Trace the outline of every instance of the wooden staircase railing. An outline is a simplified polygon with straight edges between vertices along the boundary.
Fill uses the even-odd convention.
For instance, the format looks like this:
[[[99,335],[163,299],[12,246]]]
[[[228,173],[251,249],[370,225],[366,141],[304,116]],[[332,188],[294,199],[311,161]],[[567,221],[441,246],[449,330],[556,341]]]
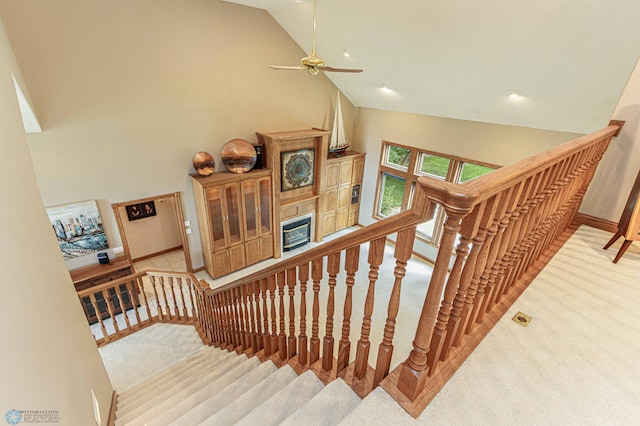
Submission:
[[[340,375],[363,397],[380,383],[411,415],[418,415],[544,265],[573,220],[597,166],[611,139],[621,126],[616,124],[462,184],[453,184],[426,177],[420,178],[411,209],[358,230],[214,290],[196,285],[197,320],[206,341],[213,345],[270,358],[282,364],[289,362],[298,372],[312,368],[325,383]],[[412,349],[403,363],[390,374],[396,320],[401,309],[400,295],[408,261],[412,254],[416,225],[431,218],[437,204],[447,213],[442,240],[419,318]],[[375,368],[369,366],[370,340],[377,284],[388,278],[393,282],[386,315],[382,340],[379,344]],[[354,307],[352,294],[362,245],[368,245],[368,285],[364,305]],[[379,277],[386,239],[396,233],[393,277]],[[351,336],[352,315],[364,315],[358,340]],[[346,288],[344,300],[335,301],[336,286]],[[335,309],[343,310],[343,324],[334,324]],[[321,306],[326,314],[320,318]]]
[[[195,294],[194,285],[199,286],[197,278],[189,273],[150,271],[144,271],[77,292],[81,303],[88,297],[98,324],[91,328],[98,346],[102,346],[157,322],[196,325],[204,341],[206,341],[197,320],[199,309],[195,302]]]

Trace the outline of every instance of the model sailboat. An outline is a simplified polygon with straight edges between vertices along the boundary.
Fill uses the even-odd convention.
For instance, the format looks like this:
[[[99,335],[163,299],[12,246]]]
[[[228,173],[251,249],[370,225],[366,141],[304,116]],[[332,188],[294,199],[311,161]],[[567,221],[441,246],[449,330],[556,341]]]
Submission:
[[[344,152],[348,149],[350,145],[345,132],[343,123],[341,106],[340,99],[340,93],[338,92],[334,118],[329,150],[329,152],[337,156],[343,155]]]

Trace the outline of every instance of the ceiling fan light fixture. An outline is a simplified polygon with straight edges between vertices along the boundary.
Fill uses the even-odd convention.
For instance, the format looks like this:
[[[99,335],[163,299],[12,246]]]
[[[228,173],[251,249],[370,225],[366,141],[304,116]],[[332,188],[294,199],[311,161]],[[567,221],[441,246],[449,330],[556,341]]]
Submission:
[[[317,75],[320,71],[329,72],[352,73],[360,73],[364,71],[361,69],[337,68],[326,66],[324,60],[316,54],[316,0],[313,0],[313,26],[312,47],[309,56],[302,58],[300,65],[296,66],[269,65],[269,68],[277,70],[307,70],[310,75]],[[343,56],[350,56],[345,48],[343,52]]]

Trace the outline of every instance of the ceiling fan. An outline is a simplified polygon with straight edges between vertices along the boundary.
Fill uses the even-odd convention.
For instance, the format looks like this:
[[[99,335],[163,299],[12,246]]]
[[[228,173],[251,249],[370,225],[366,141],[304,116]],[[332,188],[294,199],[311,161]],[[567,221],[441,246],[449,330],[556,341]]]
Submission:
[[[305,70],[312,75],[317,75],[319,71],[332,72],[355,73],[360,73],[364,70],[360,69],[334,68],[325,65],[325,61],[321,57],[317,56],[315,47],[316,43],[316,0],[314,0],[313,19],[313,33],[311,54],[301,59],[301,65],[295,66],[289,66],[269,65],[270,68],[277,70]]]

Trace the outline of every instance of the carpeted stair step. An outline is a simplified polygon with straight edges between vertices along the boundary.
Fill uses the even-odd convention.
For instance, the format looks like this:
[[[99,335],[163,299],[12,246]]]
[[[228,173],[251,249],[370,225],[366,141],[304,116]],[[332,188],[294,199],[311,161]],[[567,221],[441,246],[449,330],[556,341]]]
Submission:
[[[175,421],[170,425],[193,425],[197,424],[221,426],[232,425],[241,419],[249,411],[249,407],[256,407],[265,401],[292,382],[298,377],[294,370],[290,366],[286,365],[279,369],[238,398],[230,402],[223,408],[201,422],[199,418],[192,418],[188,413]]]
[[[172,376],[179,375],[185,370],[191,367],[203,359],[213,356],[221,356],[222,350],[212,347],[205,347],[163,368],[152,375],[147,377],[141,381],[122,390],[118,391],[118,395],[119,401],[130,399],[138,392],[143,392],[145,387],[149,387],[153,388],[159,384],[166,382],[167,378]]]
[[[270,361],[266,361],[222,389],[221,383],[213,382],[202,388],[182,401],[156,416],[153,420],[148,422],[148,426],[161,426],[176,421],[172,424],[192,425],[197,424],[242,396],[263,380],[277,371],[276,365]]]
[[[158,393],[151,389],[144,402],[120,416],[116,420],[116,426],[133,424],[133,420],[164,401],[171,398],[175,398],[176,394],[187,395],[210,381],[214,380],[247,359],[246,355],[242,355],[238,356],[234,353],[229,353],[217,362],[208,363],[204,362],[189,370],[188,374],[178,378],[170,387],[164,389]]]
[[[202,374],[200,370],[200,365],[212,365],[225,359],[232,354],[225,351],[210,351],[206,356],[200,357],[196,360],[186,363],[189,365],[176,365],[175,368],[168,371],[158,380],[147,384],[139,389],[133,394],[128,394],[123,398],[118,398],[118,410],[121,416],[130,412],[147,403],[148,401],[178,385],[188,378],[195,377]]]
[[[323,426],[336,425],[361,403],[361,398],[341,379],[333,381],[281,423],[282,426],[296,426],[304,424],[306,426]]]
[[[339,424],[339,426],[354,426],[358,425],[367,426],[376,426],[403,425],[416,423],[416,420],[412,417],[385,391],[381,387],[377,387],[360,402]]]
[[[237,422],[238,425],[247,426],[276,426],[295,411],[299,407],[311,399],[315,395],[321,391],[324,385],[317,376],[310,370],[304,373],[251,411]],[[246,401],[245,407],[255,407],[250,401]]]
[[[231,368],[225,368],[223,374],[212,380],[201,380],[197,383],[184,388],[171,396],[171,398],[164,400],[130,422],[129,425],[148,425],[151,420],[158,419],[159,423],[165,425],[169,422],[163,418],[162,414],[188,399],[192,396],[200,393],[213,395],[219,392],[226,392],[227,387],[237,380],[249,375],[254,371],[260,367],[261,363],[258,358],[253,358],[247,359],[245,355],[236,356],[243,361]],[[207,372],[203,367],[203,373]]]

